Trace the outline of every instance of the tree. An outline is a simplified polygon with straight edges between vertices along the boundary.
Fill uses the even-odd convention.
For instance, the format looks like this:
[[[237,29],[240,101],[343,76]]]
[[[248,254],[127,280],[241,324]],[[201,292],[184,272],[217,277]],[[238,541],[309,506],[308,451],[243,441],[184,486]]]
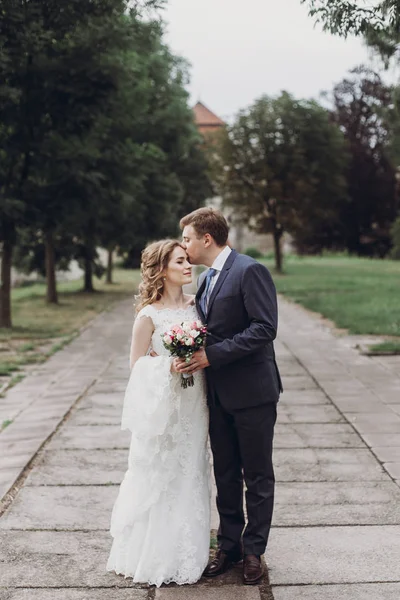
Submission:
[[[317,20],[323,24],[325,30],[341,35],[345,37],[350,34],[360,35],[383,34],[396,37],[400,24],[400,4],[398,0],[381,0],[362,7],[360,2],[345,0],[301,0],[301,2],[307,4],[310,10],[310,15],[317,17]]]
[[[233,125],[223,133],[216,148],[216,158],[214,164],[217,188],[225,203],[235,207],[237,213],[259,232],[272,233],[274,241],[276,268],[278,272],[282,271],[281,237],[285,231],[298,236],[310,222],[314,222],[314,229],[318,230],[318,224],[324,223],[323,238],[328,237],[332,244],[338,224],[337,204],[346,200],[344,176],[345,154],[343,137],[338,128],[331,123],[328,112],[313,101],[298,101],[285,92],[278,98],[263,97],[247,110],[241,112]],[[319,245],[328,244],[327,240],[319,239]]]
[[[23,9],[11,2],[4,2],[0,16],[0,79],[1,83],[0,100],[0,111],[2,118],[0,125],[0,229],[1,263],[0,312],[0,327],[11,327],[11,270],[13,250],[15,244],[17,227],[23,218],[26,206],[26,200],[23,195],[23,187],[29,174],[31,157],[31,147],[29,141],[31,134],[31,126],[29,109],[31,84],[30,77],[31,59],[28,50],[35,42],[35,24],[31,23],[27,29],[20,28],[24,21]]]
[[[392,90],[383,84],[379,76],[370,70],[361,67],[352,71],[350,76],[334,87],[333,95],[334,110],[332,114],[334,122],[341,128],[346,140],[350,158],[347,174],[350,202],[342,207],[341,218],[344,228],[345,247],[352,253],[384,256],[390,248],[390,228],[396,214],[398,201],[397,196],[395,170],[389,151],[390,135],[388,124],[388,111],[393,111]]]

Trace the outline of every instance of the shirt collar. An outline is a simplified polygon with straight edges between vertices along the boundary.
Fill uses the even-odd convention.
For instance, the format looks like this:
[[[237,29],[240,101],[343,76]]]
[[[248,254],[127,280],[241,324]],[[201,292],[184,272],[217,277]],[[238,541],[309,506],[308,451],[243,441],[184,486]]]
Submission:
[[[226,261],[230,254],[232,250],[229,246],[225,246],[225,247],[216,258],[213,263],[211,268],[212,268],[219,272],[222,271]]]

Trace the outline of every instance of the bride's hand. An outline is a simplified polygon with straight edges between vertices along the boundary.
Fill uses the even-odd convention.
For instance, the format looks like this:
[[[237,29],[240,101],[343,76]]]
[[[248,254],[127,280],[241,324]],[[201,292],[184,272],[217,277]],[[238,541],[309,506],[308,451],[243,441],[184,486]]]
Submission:
[[[172,373],[179,373],[179,371],[178,369],[181,362],[182,361],[178,358],[174,358],[171,363],[171,367],[170,369]]]

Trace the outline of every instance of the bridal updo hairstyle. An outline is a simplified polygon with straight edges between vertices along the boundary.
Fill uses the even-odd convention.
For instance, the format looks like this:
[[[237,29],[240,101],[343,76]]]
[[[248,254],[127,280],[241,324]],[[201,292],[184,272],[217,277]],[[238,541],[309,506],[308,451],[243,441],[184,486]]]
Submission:
[[[137,297],[136,312],[139,312],[142,308],[155,302],[161,299],[164,289],[164,282],[163,275],[168,265],[172,253],[176,247],[184,248],[179,241],[168,239],[152,243],[143,250],[141,257],[141,282],[139,286],[139,293]]]

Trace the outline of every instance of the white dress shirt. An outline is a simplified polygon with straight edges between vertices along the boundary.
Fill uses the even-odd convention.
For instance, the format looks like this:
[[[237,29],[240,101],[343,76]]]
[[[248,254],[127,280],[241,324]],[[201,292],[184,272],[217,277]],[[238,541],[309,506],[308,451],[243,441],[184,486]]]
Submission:
[[[210,284],[210,288],[208,298],[210,298],[219,276],[232,250],[229,246],[225,246],[225,247],[216,258],[213,263],[211,267],[217,271],[213,277]]]

